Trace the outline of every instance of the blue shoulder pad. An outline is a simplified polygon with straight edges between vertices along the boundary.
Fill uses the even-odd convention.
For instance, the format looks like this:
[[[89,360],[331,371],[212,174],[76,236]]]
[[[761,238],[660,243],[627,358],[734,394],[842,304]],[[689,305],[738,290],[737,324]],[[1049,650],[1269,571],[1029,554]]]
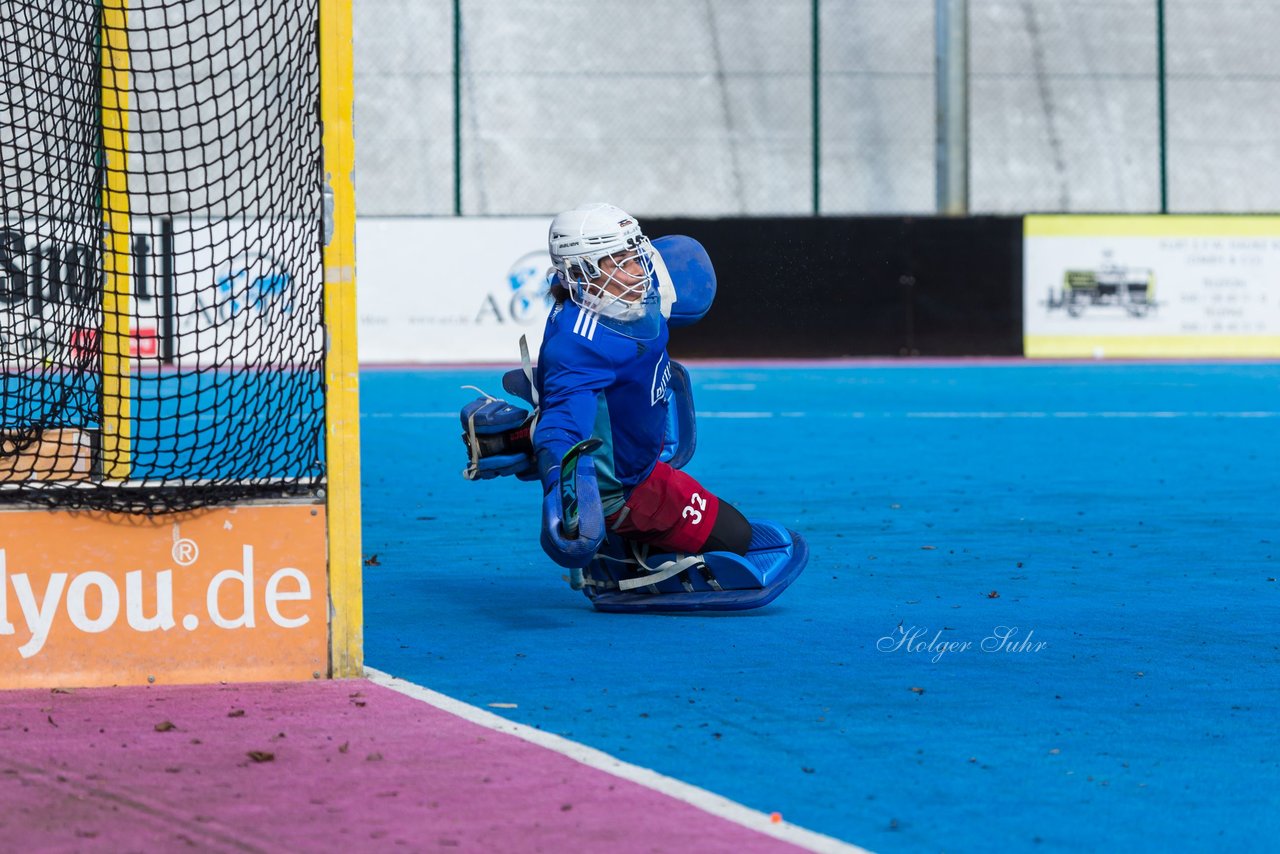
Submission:
[[[690,236],[672,235],[654,239],[652,244],[660,259],[656,264],[660,289],[665,285],[674,289],[675,301],[670,307],[669,326],[675,328],[691,325],[702,319],[711,307],[716,293],[716,279],[710,257],[702,245]]]
[[[666,431],[663,447],[659,459],[677,469],[682,469],[691,460],[696,448],[696,416],[689,375],[684,366],[671,359],[672,374],[666,393],[668,408]]]

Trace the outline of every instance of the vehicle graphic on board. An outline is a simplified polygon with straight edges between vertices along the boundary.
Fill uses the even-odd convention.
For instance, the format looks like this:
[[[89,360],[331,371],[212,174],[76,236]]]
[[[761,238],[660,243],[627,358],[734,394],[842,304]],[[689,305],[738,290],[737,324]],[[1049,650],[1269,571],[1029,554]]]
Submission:
[[[1126,266],[1108,261],[1092,269],[1068,269],[1064,271],[1061,291],[1050,288],[1046,305],[1050,311],[1063,310],[1071,317],[1080,317],[1087,310],[1120,310],[1133,317],[1142,317],[1158,306],[1154,298],[1155,276],[1151,268]]]

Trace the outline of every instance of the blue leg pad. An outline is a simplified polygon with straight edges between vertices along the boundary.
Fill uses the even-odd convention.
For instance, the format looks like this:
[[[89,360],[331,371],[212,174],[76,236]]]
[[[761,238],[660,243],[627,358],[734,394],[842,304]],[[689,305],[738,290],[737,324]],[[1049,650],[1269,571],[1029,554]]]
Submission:
[[[596,609],[608,612],[679,612],[744,610],[762,607],[777,598],[803,570],[808,561],[808,546],[799,534],[771,522],[753,520],[751,543],[746,557],[724,552],[708,552],[691,560],[686,555],[652,554],[645,557],[645,563],[657,572],[649,573],[632,560],[630,547],[612,535],[608,544],[586,570],[585,593]],[[658,579],[652,584],[637,583],[651,577]],[[668,575],[675,566],[686,567]]]

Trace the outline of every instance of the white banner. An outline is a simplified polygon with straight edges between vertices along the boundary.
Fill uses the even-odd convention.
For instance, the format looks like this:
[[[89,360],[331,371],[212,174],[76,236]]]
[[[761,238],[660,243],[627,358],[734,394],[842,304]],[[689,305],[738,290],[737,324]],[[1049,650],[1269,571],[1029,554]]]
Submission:
[[[323,350],[319,223],[300,220],[180,218],[172,221],[172,254],[166,250],[162,219],[135,217],[131,223],[129,269],[130,355],[135,363],[151,366],[167,360],[186,367],[319,364]],[[0,351],[15,364],[83,364],[85,353],[96,350],[103,307],[102,250],[93,229],[26,221],[0,227]],[[165,264],[172,263],[171,280],[165,284]]]
[[[178,364],[192,367],[229,364],[282,365],[320,364],[323,348],[320,250],[317,225],[301,220],[237,219],[179,219],[174,224],[173,259],[174,358]],[[149,298],[135,290],[137,355],[146,358],[146,328],[163,326],[163,310],[157,295],[162,289],[156,261],[151,263]],[[160,220],[151,220],[150,238],[154,246],[160,246]],[[135,223],[135,235],[141,232],[142,223]]]
[[[1280,356],[1280,217],[1028,216],[1024,225],[1024,334],[1026,355],[1051,357],[1110,356]]]
[[[546,250],[547,217],[442,219],[428,218],[359,219],[357,223],[357,297],[359,356],[362,363],[519,362],[519,337],[525,333],[536,357],[550,304],[545,277],[551,262]]]
[[[318,225],[304,221],[179,219],[173,222],[172,255],[167,254],[161,220],[138,217],[132,221],[131,295],[131,355],[138,365],[170,360],[189,367],[243,363],[292,364],[317,363],[322,349]],[[551,263],[546,251],[547,217],[531,218],[423,218],[361,219],[357,225],[357,298],[359,357],[363,363],[405,363],[518,362],[518,338],[525,333],[536,354],[550,302],[544,276]],[[8,358],[34,363],[66,363],[69,353],[93,346],[101,316],[100,248],[91,246],[92,233],[79,241],[56,240],[31,224],[0,228],[0,341]],[[168,285],[161,273],[172,263]]]

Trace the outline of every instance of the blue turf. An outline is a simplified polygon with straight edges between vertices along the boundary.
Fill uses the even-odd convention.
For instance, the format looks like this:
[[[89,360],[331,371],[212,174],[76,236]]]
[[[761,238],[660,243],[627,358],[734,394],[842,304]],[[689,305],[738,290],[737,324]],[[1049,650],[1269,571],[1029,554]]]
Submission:
[[[746,512],[803,531],[813,552],[808,570],[777,602],[759,611],[713,616],[622,616],[595,613],[538,549],[538,488],[512,481],[465,483],[456,410],[474,394],[458,387],[471,382],[497,394],[500,370],[363,372],[364,551],[378,562],[365,568],[367,660],[371,665],[476,704],[518,703],[498,713],[575,739],[822,832],[879,850],[1268,848],[1280,834],[1279,682],[1280,638],[1280,363],[1255,365],[1141,365],[770,368],[692,368],[700,437],[689,471]],[[900,624],[976,645],[1002,624],[1049,645],[1038,652],[955,652],[934,663],[930,654],[876,649]]]
[[[131,478],[185,480],[319,477],[323,473],[324,375],[318,370],[175,370],[135,372],[129,379],[130,406]],[[0,424],[11,427],[38,425],[101,428],[100,376],[81,372],[48,371],[44,373],[0,374]]]

